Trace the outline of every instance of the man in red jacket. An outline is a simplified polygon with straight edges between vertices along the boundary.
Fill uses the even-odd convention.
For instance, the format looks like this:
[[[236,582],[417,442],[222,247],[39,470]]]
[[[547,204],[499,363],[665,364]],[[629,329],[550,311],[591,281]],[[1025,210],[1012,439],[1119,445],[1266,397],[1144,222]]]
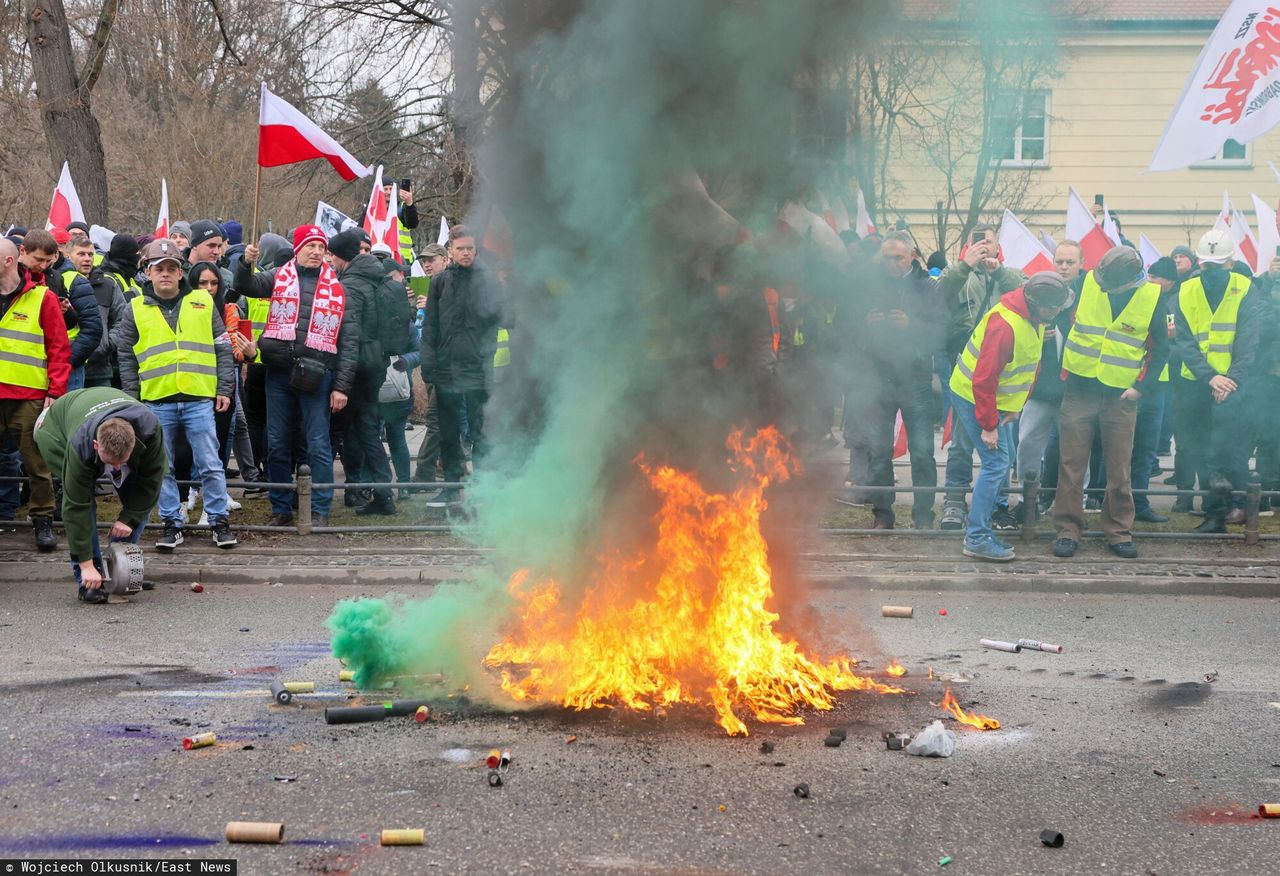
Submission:
[[[52,528],[54,492],[51,474],[34,440],[36,422],[42,411],[65,393],[70,372],[70,344],[60,305],[55,294],[35,279],[19,261],[17,248],[8,239],[0,239],[0,433],[8,433],[16,439],[31,483],[30,513],[38,550],[51,551],[58,544]]]

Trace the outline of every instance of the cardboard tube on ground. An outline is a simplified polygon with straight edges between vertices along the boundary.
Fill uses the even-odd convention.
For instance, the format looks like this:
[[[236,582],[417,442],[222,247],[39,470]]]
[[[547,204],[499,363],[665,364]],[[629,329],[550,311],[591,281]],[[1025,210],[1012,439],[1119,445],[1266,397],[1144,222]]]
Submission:
[[[338,680],[341,682],[350,682],[354,681],[355,674],[354,670],[350,670],[344,669],[339,672]]]
[[[913,618],[913,607],[909,606],[900,606],[884,605],[882,608],[882,617],[903,618]]]
[[[340,707],[329,707],[325,709],[325,720],[327,724],[339,724],[381,721],[387,717],[388,709],[382,705],[372,706]]]
[[[1259,806],[1259,815],[1264,818],[1280,818],[1280,803],[1268,803]]]
[[[380,842],[382,846],[403,845],[423,845],[425,841],[425,829],[382,829],[380,836]]]
[[[1061,654],[1064,651],[1063,646],[1027,639],[1019,639],[1017,643],[1021,648],[1031,650],[1036,650],[1044,652]]]
[[[980,644],[985,648],[1013,653],[1019,653],[1021,649],[1020,644],[996,640],[984,639],[980,639]]]
[[[271,683],[270,690],[273,698],[280,704],[290,704],[293,695],[281,681],[277,680]]]
[[[216,735],[212,732],[208,732],[194,735],[183,739],[182,743],[184,750],[189,750],[213,745],[216,741]]]
[[[284,827],[283,823],[251,822],[233,822],[228,823],[225,829],[225,837],[228,842],[237,843],[266,843],[277,844],[283,842]]]
[[[283,688],[292,694],[305,693],[314,693],[316,688],[315,682],[283,682]]]
[[[394,700],[386,705],[388,717],[399,717],[412,715],[416,713],[419,708],[426,706],[429,708],[429,702],[421,700]]]

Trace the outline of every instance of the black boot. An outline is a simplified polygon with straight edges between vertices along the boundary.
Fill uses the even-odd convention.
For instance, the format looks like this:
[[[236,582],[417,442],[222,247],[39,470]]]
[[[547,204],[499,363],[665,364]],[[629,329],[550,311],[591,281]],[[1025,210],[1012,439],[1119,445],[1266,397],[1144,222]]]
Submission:
[[[371,501],[358,508],[355,513],[360,516],[368,516],[372,515],[387,516],[391,516],[396,514],[396,508],[393,499],[389,496],[375,496]]]
[[[1212,514],[1206,514],[1205,519],[1192,531],[1203,533],[1224,533],[1227,531],[1225,514],[1217,513]]]
[[[57,538],[53,530],[51,517],[31,517],[35,536],[35,542],[39,551],[44,552],[51,551],[57,547]]]

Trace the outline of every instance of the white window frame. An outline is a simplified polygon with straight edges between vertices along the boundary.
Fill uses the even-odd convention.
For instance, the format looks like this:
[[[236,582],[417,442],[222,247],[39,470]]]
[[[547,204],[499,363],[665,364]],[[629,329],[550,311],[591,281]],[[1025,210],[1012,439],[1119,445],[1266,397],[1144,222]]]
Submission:
[[[1190,167],[1194,169],[1250,169],[1254,167],[1253,156],[1253,142],[1243,144],[1245,151],[1244,158],[1234,158],[1228,159],[1222,157],[1225,145],[1219,149],[1216,155],[1210,158],[1192,163]]]
[[[1048,89],[1038,92],[1043,96],[1045,125],[1044,130],[1044,157],[1039,159],[1025,159],[1021,157],[1023,142],[1023,132],[1021,123],[1013,132],[1014,157],[1010,159],[998,158],[994,162],[1003,168],[1050,168],[1050,136],[1051,108],[1051,93]]]

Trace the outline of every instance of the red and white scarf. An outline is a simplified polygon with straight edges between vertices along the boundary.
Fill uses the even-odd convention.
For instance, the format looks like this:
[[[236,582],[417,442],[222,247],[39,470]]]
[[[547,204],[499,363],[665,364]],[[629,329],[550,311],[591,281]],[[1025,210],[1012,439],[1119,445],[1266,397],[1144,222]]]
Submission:
[[[327,263],[322,263],[315,291],[305,345],[317,351],[333,354],[337,354],[337,340],[345,308],[345,293],[332,267]],[[277,270],[264,337],[294,342],[299,317],[301,293],[295,258]]]

